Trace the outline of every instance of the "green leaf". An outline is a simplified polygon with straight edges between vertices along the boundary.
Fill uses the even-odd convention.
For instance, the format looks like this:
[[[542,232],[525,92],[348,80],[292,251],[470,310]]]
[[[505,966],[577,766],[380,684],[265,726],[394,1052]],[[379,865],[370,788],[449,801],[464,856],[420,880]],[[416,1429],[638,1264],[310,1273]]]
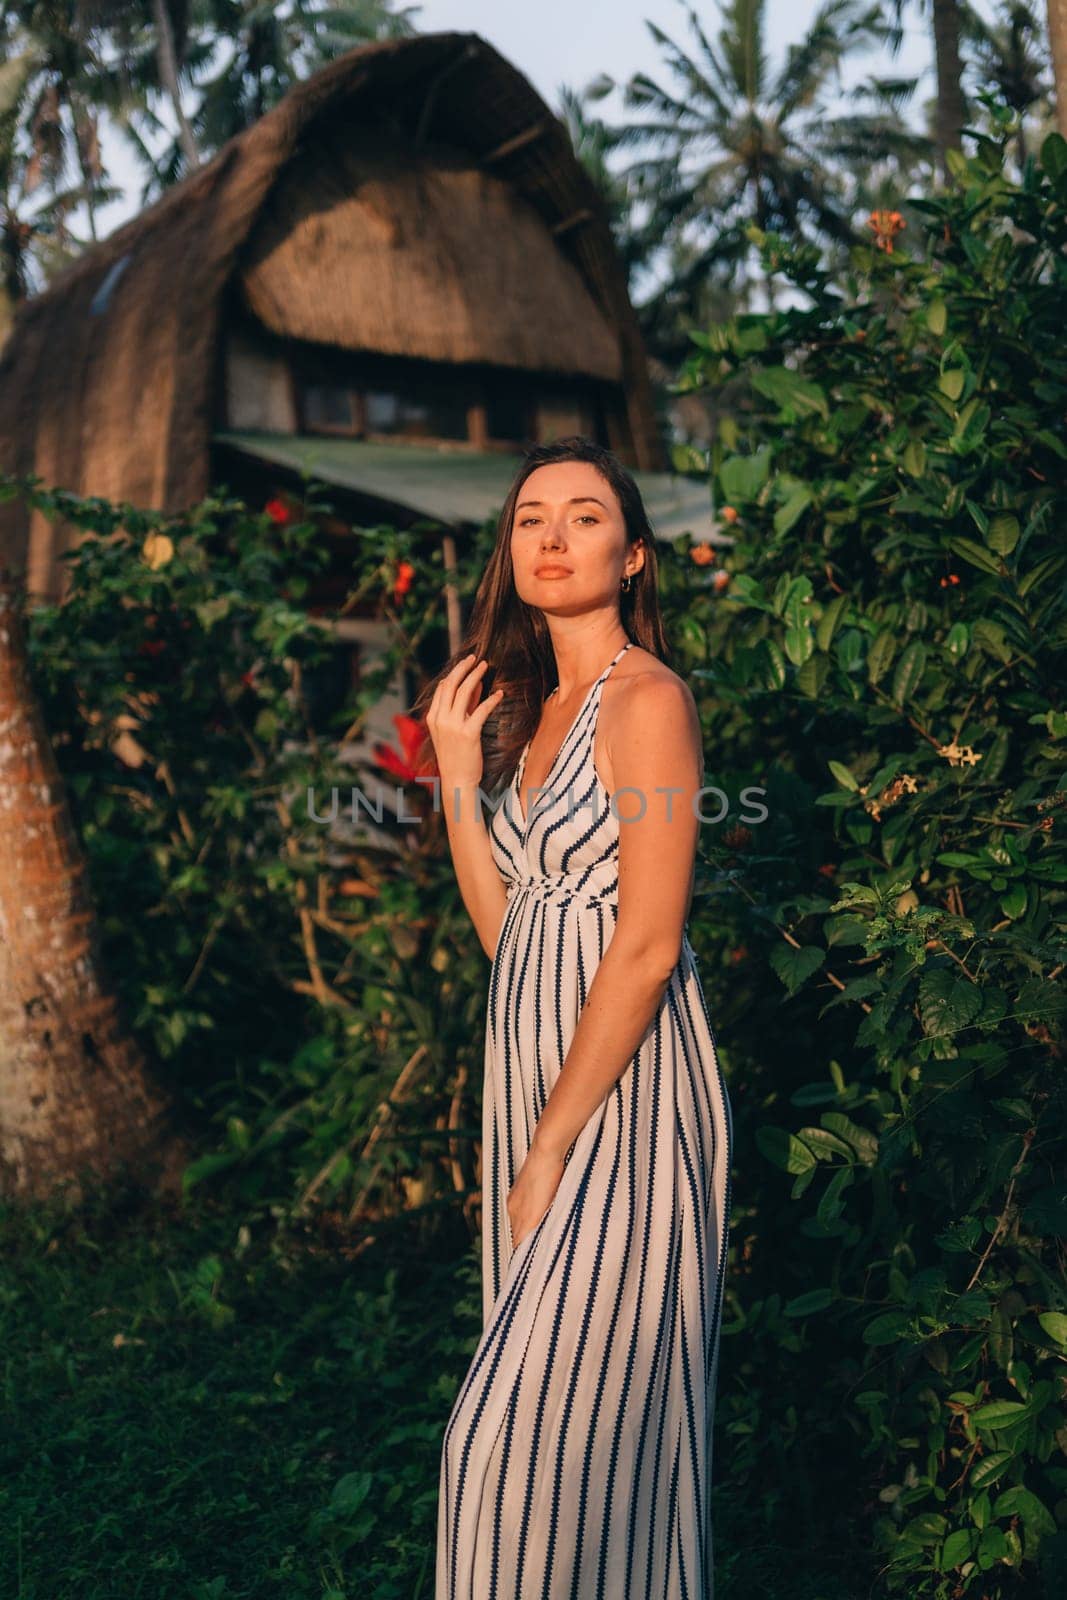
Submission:
[[[868,680],[872,685],[877,683],[888,668],[896,651],[896,636],[892,629],[884,629],[877,635],[868,652],[867,665]]]
[[[848,768],[838,761],[832,759],[827,763],[832,774],[843,787],[854,792],[858,792],[860,785]]]
[[[988,655],[1006,664],[1011,660],[1012,650],[1002,626],[988,619],[980,618],[974,623],[972,633],[974,642],[982,647]]]
[[[971,1420],[977,1426],[987,1428],[1000,1428],[1020,1420],[1029,1413],[1030,1407],[1025,1403],[1003,1400],[996,1400],[980,1407],[971,1413]]]
[[[719,470],[719,479],[725,502],[736,507],[754,501],[767,483],[771,469],[772,453],[769,446],[764,446],[750,456],[734,456],[725,461]]]
[[[809,415],[818,415],[825,419],[829,416],[829,406],[825,392],[820,386],[785,366],[758,368],[751,375],[752,387],[759,393],[778,404],[787,418]]]
[[[813,501],[812,490],[806,485],[798,485],[789,493],[788,497],[775,513],[773,524],[776,537],[781,538],[792,528]]]
[[[1037,1319],[1039,1324],[1045,1333],[1056,1343],[1067,1348],[1067,1315],[1057,1312],[1047,1312],[1039,1315]]]
[[[939,388],[941,393],[954,402],[960,398],[964,388],[966,377],[965,369],[950,368],[941,373],[939,380]]]
[[[781,690],[787,681],[787,670],[785,658],[780,648],[773,639],[763,638],[757,648],[757,668],[761,681],[766,688],[773,690]]]
[[[911,1520],[901,1531],[901,1538],[921,1545],[932,1544],[944,1537],[948,1527],[947,1518],[939,1513],[925,1512]]]
[[[783,1314],[788,1317],[799,1317],[811,1315],[827,1308],[833,1303],[833,1294],[829,1288],[819,1288],[796,1297],[787,1302],[783,1308]]]
[[[835,633],[850,599],[847,594],[838,595],[825,606],[816,630],[816,638],[819,649],[825,652],[829,650]]]
[[[758,1150],[774,1165],[792,1174],[803,1173],[816,1165],[816,1159],[812,1152],[798,1139],[786,1130],[773,1126],[763,1125],[756,1128],[755,1139]]]
[[[1009,514],[998,514],[991,521],[986,537],[987,544],[1002,555],[1009,554],[1016,546],[1020,533],[1020,526],[1017,518]]]
[[[877,1160],[879,1145],[878,1138],[871,1132],[853,1121],[843,1112],[831,1111],[822,1114],[820,1121],[823,1127],[843,1140],[854,1150],[859,1161],[865,1165],[873,1165]]]
[[[947,325],[947,309],[946,302],[942,299],[935,299],[927,306],[926,317],[927,327],[936,338],[944,335]]]
[[[810,626],[788,628],[785,635],[785,651],[788,658],[798,669],[812,657],[816,647]]]
[[[946,1540],[941,1552],[939,1568],[942,1572],[950,1571],[960,1565],[971,1556],[978,1538],[978,1530],[965,1528],[954,1531]]]
[[[919,1005],[924,1030],[929,1036],[950,1035],[966,1026],[980,1013],[982,1002],[981,988],[954,971],[943,967],[928,969],[923,975],[919,987]]]
[[[1022,1485],[1017,1485],[1009,1488],[999,1495],[992,1508],[993,1517],[997,1520],[1016,1515],[1020,1516],[1027,1530],[1042,1535],[1055,1534],[1056,1524],[1050,1512],[1037,1495]]]
[[[796,677],[797,688],[809,698],[818,698],[824,688],[830,669],[830,663],[824,655],[812,654],[798,669]]]
[[[917,478],[923,477],[926,470],[927,458],[926,447],[922,440],[914,438],[908,441],[901,458],[903,466],[910,476]]]
[[[770,964],[785,985],[789,993],[793,994],[824,963],[825,951],[821,946],[803,946],[798,949],[790,945],[777,945],[770,955]]]
[[[1014,1458],[1014,1453],[1009,1450],[999,1450],[990,1453],[977,1462],[970,1472],[969,1481],[972,1488],[979,1489],[993,1482],[1000,1476],[1004,1469]]]
[[[1041,586],[1047,579],[1059,573],[1067,560],[1064,555],[1058,553],[1044,559],[1019,580],[1018,589],[1021,596],[1025,597],[1029,595],[1031,589]]]
[[[956,536],[949,540],[950,549],[970,564],[990,574],[1000,576],[1002,569],[1002,561],[983,546],[972,540]]]
[[[911,1319],[908,1313],[898,1310],[882,1313],[865,1326],[862,1337],[865,1344],[876,1346],[889,1344],[897,1342],[910,1325]]]
[[[910,698],[918,687],[924,673],[927,659],[925,646],[918,640],[914,640],[905,649],[897,665],[893,678],[891,696],[894,703],[901,706]]]
[[[969,630],[967,624],[957,621],[950,629],[945,641],[945,646],[949,654],[958,660],[966,654],[969,643]]]

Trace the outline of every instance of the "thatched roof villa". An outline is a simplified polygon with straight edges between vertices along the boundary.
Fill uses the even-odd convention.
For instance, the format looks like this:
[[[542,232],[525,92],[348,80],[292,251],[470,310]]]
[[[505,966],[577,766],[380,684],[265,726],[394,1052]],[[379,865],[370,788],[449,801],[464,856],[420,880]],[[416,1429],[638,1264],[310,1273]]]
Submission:
[[[158,201],[79,258],[41,294],[20,305],[0,357],[0,467],[78,492],[178,512],[221,484],[260,506],[281,488],[299,487],[304,469],[331,483],[338,513],[364,523],[435,518],[459,534],[498,508],[522,443],[579,430],[599,437],[636,469],[661,535],[713,538],[706,488],[667,473],[639,330],[600,201],[563,128],[523,75],[475,34],[441,33],[357,48],[327,66]],[[31,597],[61,599],[66,567],[56,557],[80,536],[12,502],[0,505],[0,562],[24,572]]]

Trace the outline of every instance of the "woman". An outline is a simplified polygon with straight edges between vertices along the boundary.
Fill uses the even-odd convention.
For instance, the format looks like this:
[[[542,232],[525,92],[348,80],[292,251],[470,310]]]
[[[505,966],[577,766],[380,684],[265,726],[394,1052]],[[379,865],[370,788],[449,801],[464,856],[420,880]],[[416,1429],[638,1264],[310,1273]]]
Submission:
[[[483,1116],[483,1334],[446,1426],[441,1465],[435,1600],[711,1599],[713,1580],[709,1512],[710,1448],[730,1195],[731,1113],[686,926],[692,894],[703,765],[698,717],[690,689],[669,669],[657,601],[655,541],[634,480],[612,454],[585,439],[571,439],[530,451],[509,493],[472,617],[469,650],[423,692],[459,889],[491,964]],[[487,828],[479,801],[513,774]]]

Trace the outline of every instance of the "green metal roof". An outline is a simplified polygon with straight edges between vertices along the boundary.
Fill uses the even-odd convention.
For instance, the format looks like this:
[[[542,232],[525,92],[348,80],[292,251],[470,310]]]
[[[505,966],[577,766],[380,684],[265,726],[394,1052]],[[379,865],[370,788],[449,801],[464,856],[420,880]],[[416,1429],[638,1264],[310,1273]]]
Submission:
[[[451,524],[479,524],[500,509],[521,457],[504,453],[478,453],[402,443],[375,443],[346,438],[273,433],[221,431],[213,438],[250,456],[362,494],[417,515]],[[713,527],[708,483],[667,473],[635,472],[635,477],[658,537],[669,540],[690,532],[695,540],[730,546],[734,540]]]

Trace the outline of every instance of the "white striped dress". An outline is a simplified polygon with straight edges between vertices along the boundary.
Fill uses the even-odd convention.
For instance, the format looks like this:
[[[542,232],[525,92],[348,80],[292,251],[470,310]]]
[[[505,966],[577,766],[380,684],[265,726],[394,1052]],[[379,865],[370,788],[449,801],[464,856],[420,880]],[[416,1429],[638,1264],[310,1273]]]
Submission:
[[[436,1557],[437,1600],[713,1600],[713,1569],[709,1501],[711,1438],[730,1199],[731,1110],[687,930],[678,963],[637,1051],[574,1145],[553,1200],[539,1225],[513,1250],[506,1201],[568,1050],[587,991],[617,922],[619,824],[592,760],[601,689],[628,642],[590,689],[526,822],[518,799],[529,743],[489,830],[494,858],[508,882],[508,901],[489,980],[483,1110],[483,1333],[448,1420],[442,1451]]]

